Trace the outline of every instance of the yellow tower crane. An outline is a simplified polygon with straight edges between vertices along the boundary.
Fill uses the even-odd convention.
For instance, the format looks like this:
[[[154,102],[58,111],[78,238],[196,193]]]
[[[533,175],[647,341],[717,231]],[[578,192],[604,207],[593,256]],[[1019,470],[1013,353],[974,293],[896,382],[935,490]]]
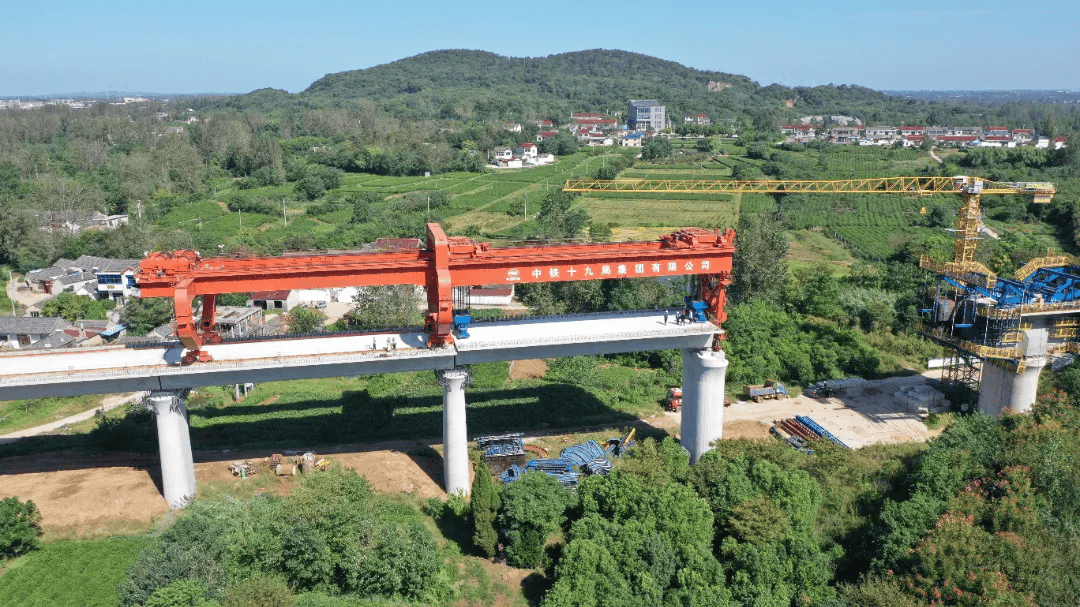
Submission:
[[[1056,192],[1054,184],[1043,182],[995,182],[979,177],[955,176],[951,177],[890,177],[835,180],[677,180],[631,179],[601,180],[590,179],[568,180],[563,189],[572,192],[602,192],[741,193],[893,193],[925,196],[950,193],[962,195],[962,203],[956,226],[955,256],[952,262],[938,263],[924,256],[919,263],[921,267],[963,282],[993,288],[996,282],[996,275],[974,259],[978,236],[981,196],[991,194],[1016,194],[1031,195],[1035,203],[1049,203]]]

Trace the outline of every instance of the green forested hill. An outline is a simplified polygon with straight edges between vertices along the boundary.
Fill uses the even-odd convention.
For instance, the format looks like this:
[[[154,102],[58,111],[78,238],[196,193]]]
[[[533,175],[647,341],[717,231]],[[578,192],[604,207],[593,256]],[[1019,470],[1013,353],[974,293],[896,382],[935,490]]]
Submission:
[[[437,50],[366,69],[327,74],[296,95],[268,88],[224,99],[208,100],[196,105],[206,109],[255,110],[266,113],[295,115],[318,107],[356,107],[372,103],[401,119],[464,120],[524,120],[563,117],[574,111],[624,112],[628,99],[657,99],[668,107],[669,116],[677,120],[683,113],[708,113],[715,123],[770,132],[777,124],[808,115],[853,115],[873,124],[985,125],[988,121],[1014,127],[1042,128],[1052,114],[1046,104],[1008,104],[991,108],[970,103],[927,102],[895,97],[855,85],[830,85],[791,88],[775,84],[763,86],[745,76],[697,69],[650,56],[618,50],[595,49],[533,58],[507,57],[480,50]],[[1065,108],[1058,108],[1058,123],[1067,118]]]

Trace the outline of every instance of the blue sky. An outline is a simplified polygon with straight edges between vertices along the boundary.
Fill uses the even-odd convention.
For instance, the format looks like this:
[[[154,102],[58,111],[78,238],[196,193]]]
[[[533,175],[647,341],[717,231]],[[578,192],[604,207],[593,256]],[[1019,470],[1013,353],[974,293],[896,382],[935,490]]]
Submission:
[[[227,0],[174,2],[103,0],[14,2],[6,1],[0,23],[0,96],[119,90],[167,93],[246,92],[267,86],[298,93],[324,74],[369,67],[432,50],[452,48],[478,49],[516,57],[532,57],[595,48],[619,49],[647,54],[696,68],[745,75],[764,85],[776,82],[787,85],[856,84],[879,89],[1080,89],[1077,46],[1080,6],[1075,0],[1023,2],[823,0],[815,3],[769,1],[730,2],[631,0],[620,2],[512,2],[487,0],[307,2]]]

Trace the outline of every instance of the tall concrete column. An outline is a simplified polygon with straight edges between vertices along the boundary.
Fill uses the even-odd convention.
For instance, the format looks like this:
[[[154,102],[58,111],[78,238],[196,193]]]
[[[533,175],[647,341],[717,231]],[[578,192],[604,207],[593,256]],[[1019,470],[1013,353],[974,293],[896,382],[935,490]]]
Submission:
[[[1012,413],[1026,413],[1030,411],[1038,395],[1038,382],[1040,373],[1046,364],[1048,330],[1046,328],[1022,330],[1018,349],[1024,357],[1025,370],[1018,374],[1013,369],[1000,367],[987,361],[983,361],[978,403],[979,411],[998,418],[1007,407]]]
[[[171,508],[183,507],[194,495],[196,484],[185,401],[186,391],[156,391],[151,393],[147,400],[148,406],[155,414],[160,456],[164,497]]]
[[[437,371],[438,380],[444,391],[443,407],[444,482],[447,493],[467,496],[471,490],[466,415],[465,386],[469,383],[470,377],[468,371],[461,366],[449,370]]]
[[[690,452],[692,462],[696,463],[703,454],[710,449],[710,443],[721,439],[723,434],[724,398],[725,383],[728,364],[724,352],[711,350],[712,349],[682,349],[683,367],[681,421],[681,445]]]

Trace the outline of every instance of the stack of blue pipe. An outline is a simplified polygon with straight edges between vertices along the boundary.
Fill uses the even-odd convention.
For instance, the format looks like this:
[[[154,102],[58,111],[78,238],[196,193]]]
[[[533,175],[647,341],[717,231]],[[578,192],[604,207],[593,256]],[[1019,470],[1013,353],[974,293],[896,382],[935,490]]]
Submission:
[[[571,462],[564,459],[556,459],[538,458],[529,461],[526,465],[529,470],[535,470],[550,473],[567,473],[572,470],[572,466]]]
[[[800,415],[794,418],[806,426],[821,437],[829,440],[847,449],[851,448],[822,427],[809,417]]]

